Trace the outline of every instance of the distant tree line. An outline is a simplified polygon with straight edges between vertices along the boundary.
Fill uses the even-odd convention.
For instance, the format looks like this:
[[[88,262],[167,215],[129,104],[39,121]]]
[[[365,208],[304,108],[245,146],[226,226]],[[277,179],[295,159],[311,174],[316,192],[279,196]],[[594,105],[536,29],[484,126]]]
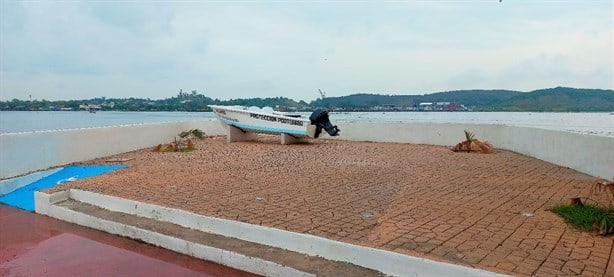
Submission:
[[[55,110],[78,110],[86,106],[94,105],[98,107],[102,110],[125,111],[181,111],[194,112],[211,111],[208,105],[228,105],[263,106],[282,107],[286,109],[297,110],[301,107],[305,109],[309,108],[309,104],[303,101],[297,102],[291,99],[283,97],[267,98],[234,99],[226,100],[213,99],[195,91],[188,93],[181,91],[177,96],[169,98],[156,100],[141,98],[104,98],[106,97],[78,100],[59,101],[37,100],[22,100],[16,99],[0,102],[0,109],[7,111],[32,111]]]
[[[224,100],[210,98],[194,90],[189,93],[180,90],[177,96],[169,98],[156,100],[137,98],[107,98],[103,97],[84,100],[52,101],[44,100],[20,100],[16,99],[0,102],[0,109],[13,111],[66,110],[77,110],[85,105],[97,105],[103,110],[128,111],[186,111],[191,112],[210,111],[207,105],[271,106],[279,110],[308,111],[321,107],[351,111],[368,111],[383,106],[400,110],[417,106],[425,102],[449,102],[461,104],[470,108],[475,111],[521,111],[554,112],[614,112],[614,90],[584,89],[557,87],[526,92],[503,90],[468,90],[450,91],[419,95],[385,95],[364,93],[338,97],[321,97],[308,103],[304,101],[297,101],[284,97],[236,99]]]

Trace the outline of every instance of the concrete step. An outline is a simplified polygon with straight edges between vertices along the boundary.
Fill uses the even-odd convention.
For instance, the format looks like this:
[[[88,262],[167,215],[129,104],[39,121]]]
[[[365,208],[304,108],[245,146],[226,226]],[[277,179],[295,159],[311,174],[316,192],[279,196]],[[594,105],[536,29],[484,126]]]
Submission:
[[[382,273],[393,276],[502,276],[493,272],[406,255],[400,253],[337,241],[308,234],[299,233],[258,225],[212,217],[174,208],[76,189],[70,189],[51,193],[35,192],[35,212],[62,220],[142,241],[181,253],[257,274],[271,276],[370,276]],[[253,253],[233,249],[229,250],[212,244],[220,238],[231,238],[239,242],[248,249],[254,247]],[[141,220],[150,223],[143,226],[135,224]],[[210,237],[200,237],[200,233],[217,235]],[[333,262],[324,264],[318,257]],[[178,229],[167,229],[167,223]],[[120,221],[125,215],[129,218]],[[97,214],[103,210],[105,214]]]
[[[257,274],[269,276],[383,276],[381,272],[344,262],[334,261],[274,247],[188,228],[171,223],[124,213],[111,211],[100,207],[70,199],[53,204],[56,214],[62,213],[73,222],[93,228],[124,236],[169,249],[185,254]]]

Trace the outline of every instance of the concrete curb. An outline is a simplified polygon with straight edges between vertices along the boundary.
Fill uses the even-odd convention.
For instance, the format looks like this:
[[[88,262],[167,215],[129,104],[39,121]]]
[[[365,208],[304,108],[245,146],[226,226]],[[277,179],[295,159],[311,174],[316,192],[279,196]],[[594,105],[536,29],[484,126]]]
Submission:
[[[32,173],[24,176],[3,180],[0,181],[0,196],[10,193],[25,186],[58,172],[64,168],[62,167],[56,168]]]
[[[279,264],[254,257],[250,257],[237,253],[188,241],[170,236],[124,224],[103,219],[77,212],[61,207],[51,205],[48,210],[48,215],[55,218],[80,225],[104,231],[113,234],[143,241],[150,244],[168,249],[176,252],[210,261],[241,270],[261,275],[270,276],[315,276],[315,275],[304,272]]]
[[[379,271],[385,274],[395,276],[503,276],[499,274],[478,269],[440,262],[367,247],[350,244],[310,235],[297,233],[256,225],[205,216],[181,210],[85,191],[72,189],[67,192],[50,194],[36,192],[35,197],[36,212],[79,224],[106,231],[112,233],[139,239],[186,254],[196,256],[192,251],[203,247],[187,246],[187,242],[181,243],[175,238],[163,238],[156,235],[133,230],[124,226],[104,227],[109,223],[99,224],[95,218],[83,219],[72,213],[63,210],[52,204],[71,198],[78,201],[110,210],[171,223],[184,227],[284,249],[313,256],[318,256],[330,260],[345,262]],[[217,258],[216,262],[255,273],[253,267],[259,268],[263,265],[244,268],[240,268],[235,264],[227,264],[223,258]],[[238,259],[235,263],[247,263],[254,260]],[[294,271],[291,275],[302,274]],[[273,269],[268,275],[277,272]],[[257,260],[258,265],[263,263]]]

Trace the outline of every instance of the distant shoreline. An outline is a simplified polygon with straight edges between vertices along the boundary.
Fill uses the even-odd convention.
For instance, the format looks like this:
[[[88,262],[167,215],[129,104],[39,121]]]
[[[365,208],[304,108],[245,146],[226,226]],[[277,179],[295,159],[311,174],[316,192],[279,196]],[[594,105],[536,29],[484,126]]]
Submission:
[[[400,109],[377,109],[373,108],[369,109],[341,109],[332,107],[334,108],[325,108],[331,113],[362,112],[371,112],[375,113],[380,112],[389,112],[393,113],[400,112],[432,113],[469,112],[510,112],[525,113],[529,112],[534,113],[614,113],[614,110],[605,110],[601,111],[589,110],[575,110],[565,111],[557,110],[553,111],[537,110],[481,110],[477,109],[463,110],[422,110]],[[166,113],[164,112],[191,113],[209,113],[213,111],[211,109],[205,110],[129,110],[107,109],[102,109],[95,112],[143,112],[147,113],[152,112],[159,112]],[[75,109],[51,110],[47,109],[37,110],[0,109],[0,112],[90,112],[86,109]],[[274,110],[285,112],[311,112],[316,109],[322,107],[313,107],[315,108],[296,109],[278,108],[274,108]],[[257,106],[260,107],[267,107],[265,106]]]
[[[51,101],[41,100],[20,100],[16,99],[0,102],[0,111],[36,111],[51,110],[55,111],[80,110],[126,111],[207,112],[211,111],[208,105],[227,105],[256,106],[261,107],[268,106],[280,111],[301,112],[308,112],[320,107],[327,108],[332,111],[358,112],[429,111],[473,111],[488,112],[492,111],[509,112],[614,112],[614,90],[590,89],[581,89],[560,87],[525,92],[505,90],[466,90],[439,92],[430,94],[418,95],[401,95],[355,94],[337,97],[322,97],[308,103],[304,101],[297,101],[284,97],[239,99],[223,100],[210,98],[195,91],[191,94],[180,92],[177,96],[159,100],[154,100],[138,98],[108,99],[103,97],[83,100]]]
[[[435,124],[443,123],[456,124],[488,124],[529,127],[603,136],[614,137],[614,124],[610,124],[614,118],[614,114],[606,112],[456,112],[390,112],[386,111],[370,112],[357,112],[337,111],[330,114],[332,124],[339,124],[357,122],[386,123],[412,123]],[[215,120],[213,113],[209,112],[186,112],[180,111],[174,112],[146,111],[103,111],[95,113],[84,111],[60,112],[46,111],[0,111],[0,133],[8,133],[42,131],[66,129],[92,128],[127,125],[206,120]],[[309,116],[310,112],[298,112],[303,116]]]

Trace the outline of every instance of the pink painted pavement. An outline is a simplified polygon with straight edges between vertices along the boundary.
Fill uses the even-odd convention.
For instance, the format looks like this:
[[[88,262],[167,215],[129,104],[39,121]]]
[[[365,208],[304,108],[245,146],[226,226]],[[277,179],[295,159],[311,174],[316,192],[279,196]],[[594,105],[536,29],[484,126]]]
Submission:
[[[3,205],[0,205],[0,276],[256,276],[250,274],[146,244],[36,214]]]

